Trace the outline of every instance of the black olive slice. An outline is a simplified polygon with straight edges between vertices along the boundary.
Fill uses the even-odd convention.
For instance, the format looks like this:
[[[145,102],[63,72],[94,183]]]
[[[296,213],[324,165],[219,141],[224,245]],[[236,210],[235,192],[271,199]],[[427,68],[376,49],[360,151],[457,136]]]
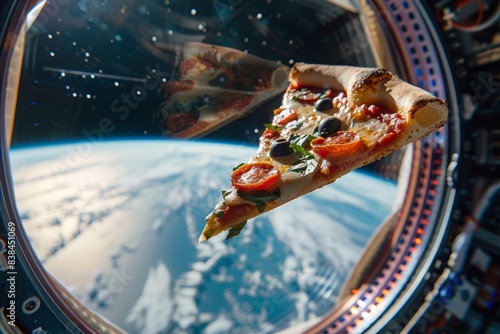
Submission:
[[[315,103],[315,111],[321,112],[325,112],[331,110],[333,107],[333,102],[331,98],[324,98],[317,100]]]
[[[209,85],[214,86],[223,87],[227,84],[228,80],[228,78],[223,74],[221,74],[209,81]]]
[[[327,137],[337,132],[341,129],[342,123],[339,119],[331,116],[325,118],[319,123],[318,128],[319,135],[323,137]]]
[[[270,157],[281,157],[289,155],[293,153],[294,152],[292,148],[290,146],[290,142],[282,138],[272,142],[269,153]]]

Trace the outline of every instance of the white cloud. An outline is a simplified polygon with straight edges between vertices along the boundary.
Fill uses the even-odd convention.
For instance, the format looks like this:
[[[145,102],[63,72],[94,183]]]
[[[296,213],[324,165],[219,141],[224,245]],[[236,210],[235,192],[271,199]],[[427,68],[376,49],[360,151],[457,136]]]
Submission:
[[[196,299],[199,294],[198,291],[198,286],[204,282],[204,277],[200,272],[194,271],[188,271],[182,275],[175,283],[174,288],[174,294],[173,298],[175,305],[175,310],[172,318],[176,325],[185,330],[197,322],[199,311]]]
[[[127,323],[135,323],[135,327],[142,333],[149,334],[159,333],[167,329],[171,319],[173,310],[173,306],[171,302],[171,298],[172,292],[170,286],[171,277],[169,272],[164,263],[160,261],[156,268],[150,268],[146,282],[141,295],[138,299],[126,318]]]
[[[291,323],[291,325],[303,323],[306,319],[307,307],[307,302],[308,304],[309,297],[305,292],[301,291],[293,295],[293,297],[295,300],[295,306],[297,313],[296,317]]]
[[[373,216],[371,207],[378,207],[382,212],[390,210],[392,187],[368,176],[353,173],[334,184],[267,214],[249,223],[239,238],[226,243],[222,234],[206,243],[198,244],[197,239],[206,213],[213,208],[212,198],[220,196],[220,189],[227,189],[229,170],[254,150],[212,145],[197,146],[184,144],[127,142],[99,146],[79,164],[54,174],[53,161],[63,161],[67,151],[54,149],[53,157],[46,158],[44,149],[33,160],[28,153],[18,158],[15,176],[17,199],[25,227],[39,256],[45,259],[54,275],[79,290],[90,280],[84,275],[70,274],[67,259],[74,259],[73,253],[83,249],[88,250],[89,240],[100,246],[102,251],[94,250],[95,254],[106,254],[110,256],[91,256],[92,261],[86,264],[90,268],[98,268],[106,274],[136,260],[165,239],[156,237],[162,232],[162,237],[175,229],[186,229],[188,238],[178,256],[187,255],[184,267],[170,266],[169,255],[155,252],[156,256],[141,258],[148,273],[146,280],[137,278],[122,293],[132,299],[132,305],[122,305],[123,297],[110,295],[109,279],[95,283],[93,306],[98,303],[111,319],[129,332],[155,333],[168,331],[174,333],[205,330],[205,334],[226,333],[233,329],[247,329],[273,332],[292,319],[267,318],[266,312],[258,314],[259,307],[251,308],[273,297],[279,307],[288,307],[297,319],[306,320],[315,315],[314,302],[333,303],[340,284],[362,250],[362,242],[376,226],[378,216]],[[130,244],[122,240],[129,240],[131,235],[138,240],[147,240],[151,243]],[[129,293],[141,294],[136,301]],[[191,164],[198,168],[185,168]],[[224,302],[216,300],[222,295]],[[48,259],[50,250],[55,253]],[[146,239],[153,234],[156,239]]]
[[[185,282],[183,283],[187,286],[196,286],[202,283],[203,281],[203,276],[200,272],[194,271],[190,271],[183,275]]]
[[[224,334],[229,333],[233,325],[233,322],[225,315],[221,315],[213,321],[207,326],[203,332],[205,334]]]

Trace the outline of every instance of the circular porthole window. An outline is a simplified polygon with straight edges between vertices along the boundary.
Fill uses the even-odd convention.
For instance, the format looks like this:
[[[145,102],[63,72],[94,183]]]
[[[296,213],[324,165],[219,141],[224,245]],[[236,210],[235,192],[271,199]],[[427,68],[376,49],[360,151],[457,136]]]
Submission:
[[[204,243],[197,242],[207,216],[228,184],[232,168],[251,157],[265,128],[281,101],[282,91],[277,91],[247,108],[245,113],[187,139],[193,125],[210,119],[204,109],[212,100],[259,96],[260,77],[248,69],[237,77],[221,74],[201,87],[193,103],[166,103],[174,91],[183,91],[189,83],[171,85],[173,78],[178,81],[186,54],[215,46],[257,58],[261,67],[290,69],[297,62],[386,68],[448,102],[455,123],[451,74],[426,9],[420,3],[388,1],[225,0],[205,1],[54,1],[6,4],[5,50],[2,56],[2,138],[4,215],[5,225],[11,224],[16,234],[18,307],[16,322],[22,331],[165,333],[234,333],[359,332],[384,328],[391,317],[410,302],[443,245],[454,198],[453,154],[458,146],[459,128],[448,125],[426,138],[352,173],[325,187],[250,221],[238,237],[228,240],[218,236]],[[286,86],[286,70],[274,80]]]

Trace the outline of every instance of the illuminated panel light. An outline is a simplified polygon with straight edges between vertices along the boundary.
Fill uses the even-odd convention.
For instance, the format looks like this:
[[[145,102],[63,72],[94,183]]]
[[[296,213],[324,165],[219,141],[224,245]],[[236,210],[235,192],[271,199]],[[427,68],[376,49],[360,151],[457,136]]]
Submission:
[[[425,234],[426,230],[425,226],[432,223],[427,218],[431,217],[432,209],[425,212],[426,206],[434,207],[435,201],[425,201],[430,196],[434,199],[437,194],[436,190],[440,183],[441,170],[436,170],[436,164],[443,164],[442,152],[444,145],[440,133],[435,133],[433,138],[439,139],[439,143],[423,141],[425,151],[420,160],[424,166],[433,166],[416,175],[418,188],[428,196],[416,196],[412,198],[407,194],[413,204],[411,208],[411,213],[406,221],[405,227],[409,230],[415,229],[416,233],[411,237],[405,237],[403,244],[397,244],[392,251],[393,256],[402,257],[397,267],[402,270],[408,270],[406,265],[414,257],[411,253],[422,243],[421,237]],[[402,2],[405,9],[401,13],[404,18],[397,19],[396,25],[402,33],[401,37],[414,37],[423,43],[414,43],[410,42],[412,55],[411,59],[418,69],[417,74],[422,85],[429,89],[431,85],[435,95],[444,98],[443,88],[441,83],[442,79],[436,74],[441,72],[435,55],[425,51],[425,54],[417,50],[421,50],[420,46],[427,40],[424,28],[419,21],[411,17],[409,21],[405,18],[412,14],[410,2]],[[374,300],[381,304],[392,289],[386,287]],[[394,0],[382,0],[381,3],[392,4],[391,10],[395,12],[401,8],[401,3]],[[366,311],[361,312],[362,308],[357,310],[361,317],[366,317],[368,310],[373,312],[377,311],[377,306],[371,303]],[[393,274],[393,282],[402,278],[402,273]],[[383,279],[377,278],[373,286],[382,285]],[[349,331],[353,329],[354,324],[352,322]],[[439,154],[437,145],[441,147]],[[439,132],[445,132],[442,128]],[[410,244],[406,244],[409,240]],[[411,31],[412,26],[414,31]]]
[[[434,155],[437,157],[432,160],[433,164],[437,165],[441,165],[442,162],[443,152],[442,148],[435,148]],[[440,140],[440,138],[436,138],[436,140]]]
[[[354,306],[350,308],[350,311],[353,315],[357,315],[359,313],[358,309]]]
[[[362,308],[362,307],[366,306],[366,303],[362,300],[358,300],[357,302],[358,306]]]
[[[426,205],[429,206],[433,206],[435,202],[434,199],[427,199],[425,202]],[[430,210],[426,210],[427,212],[431,212]],[[425,211],[424,212],[425,214]]]
[[[443,161],[442,160],[441,158],[434,158],[432,162],[437,165],[441,165]]]

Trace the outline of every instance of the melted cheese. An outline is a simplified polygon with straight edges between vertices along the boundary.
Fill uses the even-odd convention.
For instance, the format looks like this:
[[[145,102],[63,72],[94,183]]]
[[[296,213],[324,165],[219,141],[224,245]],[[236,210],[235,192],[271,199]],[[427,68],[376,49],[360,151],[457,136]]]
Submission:
[[[353,131],[359,135],[365,144],[365,148],[363,155],[367,154],[375,145],[382,136],[390,131],[389,126],[376,118],[372,118],[362,122],[358,122],[354,120],[355,115],[354,111],[348,108],[346,103],[341,103],[340,99],[334,100],[334,107],[330,110],[326,112],[318,112],[314,110],[314,106],[294,100],[291,94],[285,94],[281,108],[292,108],[297,115],[297,119],[290,122],[283,127],[280,131],[280,137],[287,139],[292,135],[297,136],[308,134],[312,134],[322,119],[331,116],[338,118],[343,124],[341,130]],[[314,170],[304,175],[294,172],[286,172],[294,162],[295,157],[275,159],[270,157],[268,154],[270,146],[274,139],[269,139],[261,137],[260,141],[259,148],[248,162],[252,162],[263,161],[272,163],[282,172],[279,185],[281,196],[278,202],[286,202],[294,198],[299,194],[302,194],[304,189],[313,181],[313,177],[318,173],[328,174],[330,172],[328,166],[332,164],[337,164],[342,163],[335,159],[325,160],[310,150],[308,151],[315,156],[317,164]],[[233,191],[224,198],[227,205],[231,206],[243,203],[254,203],[237,196],[236,191]]]
[[[355,121],[355,111],[347,107],[346,99],[343,104],[339,98],[333,99],[334,103],[334,107],[330,110],[325,112],[316,112],[313,105],[304,103],[292,98],[293,94],[285,94],[281,108],[292,108],[297,115],[297,119],[289,123],[280,132],[281,137],[286,138],[295,135],[313,134],[313,132],[322,119],[331,116],[338,118],[342,123],[342,130],[352,131],[358,134],[364,142],[366,146],[365,154],[371,150],[376,144],[379,139],[390,131],[389,125],[375,118],[362,122]],[[280,186],[284,202],[299,193],[304,186],[311,181],[314,174],[321,172],[328,173],[328,168],[324,169],[329,163],[316,154],[309,150],[310,153],[313,153],[318,163],[315,170],[309,174],[303,175],[293,172],[286,172],[282,174]],[[250,161],[264,160],[270,161],[278,167],[282,166],[280,162],[269,157],[267,153],[272,140],[261,138],[260,147],[258,151]],[[339,163],[335,161],[329,161],[332,163]]]
[[[349,130],[357,133],[363,140],[368,147],[372,148],[381,137],[389,132],[390,128],[387,124],[377,119],[369,119],[368,121],[354,124]]]
[[[372,148],[381,137],[390,131],[389,125],[375,118],[371,118],[366,121],[360,122],[354,120],[355,116],[354,111],[338,101],[334,102],[334,106],[331,110],[324,112],[318,112],[314,111],[314,106],[296,101],[287,96],[284,100],[283,108],[288,107],[294,109],[298,116],[296,121],[289,123],[281,132],[281,136],[286,138],[292,134],[298,135],[309,134],[313,134],[315,127],[319,124],[322,119],[331,116],[338,118],[343,124],[341,130],[345,130],[352,131],[358,134],[369,148]],[[295,130],[299,124],[301,129]]]

